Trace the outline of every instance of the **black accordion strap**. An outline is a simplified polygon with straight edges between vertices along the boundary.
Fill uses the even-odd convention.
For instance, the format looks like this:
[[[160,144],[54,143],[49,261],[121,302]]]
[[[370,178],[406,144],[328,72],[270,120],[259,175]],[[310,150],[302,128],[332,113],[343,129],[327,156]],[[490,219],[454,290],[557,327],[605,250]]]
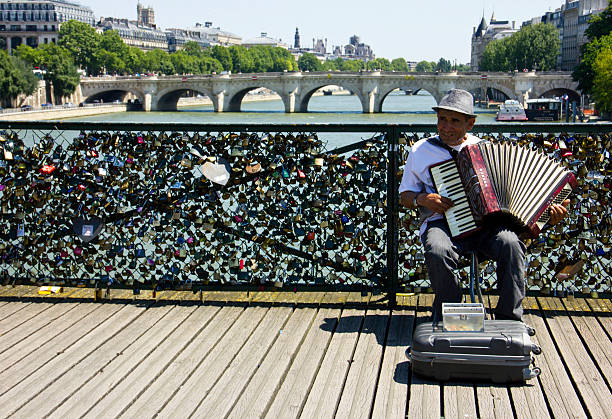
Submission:
[[[448,145],[444,143],[437,136],[435,137],[431,137],[426,141],[428,141],[432,144],[445,149],[449,152],[453,160],[457,161],[458,151],[454,149]]]

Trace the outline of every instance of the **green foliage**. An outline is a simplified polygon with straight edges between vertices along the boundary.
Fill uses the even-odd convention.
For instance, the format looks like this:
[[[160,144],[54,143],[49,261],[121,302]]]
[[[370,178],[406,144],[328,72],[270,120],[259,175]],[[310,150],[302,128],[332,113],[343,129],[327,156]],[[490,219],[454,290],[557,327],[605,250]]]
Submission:
[[[541,23],[527,26],[509,37],[499,40],[491,41],[486,47],[479,64],[479,69],[483,71],[506,71],[527,69],[547,71],[555,68],[560,46],[559,35],[555,27],[550,24]]]
[[[33,93],[37,86],[37,80],[32,71],[22,60],[15,56],[10,57],[6,51],[0,50],[0,103],[10,106],[10,102],[16,98],[21,94],[29,95]]]
[[[593,90],[593,97],[596,103],[597,109],[604,112],[612,112],[612,44],[608,44],[607,48],[602,49],[597,56],[593,64],[594,71]]]
[[[216,59],[222,64],[223,70],[230,71],[232,70],[232,59],[230,54],[227,48],[220,46],[216,45],[211,48],[211,56]]]
[[[611,33],[612,31],[612,1],[609,1],[608,7],[603,11],[599,15],[593,16],[589,22],[589,27],[585,30],[585,34],[590,41],[601,37]]]
[[[232,71],[236,73],[248,73],[253,72],[254,66],[254,62],[253,58],[249,52],[246,48],[242,46],[235,45],[229,47],[229,51],[231,58],[233,67]]]
[[[589,40],[581,49],[582,54],[581,61],[572,74],[573,79],[578,82],[578,87],[584,94],[590,94],[594,92],[594,82],[597,75],[595,67],[595,63],[601,53],[612,45],[612,2],[610,2],[607,8],[597,16],[591,19],[589,27],[584,31]]]
[[[319,60],[314,54],[310,53],[304,53],[298,60],[297,64],[299,69],[302,71],[323,71],[323,66]]]
[[[434,72],[437,65],[438,64],[427,61],[421,61],[417,63],[415,70],[418,72]]]
[[[448,60],[441,57],[436,66],[436,69],[441,72],[450,72],[452,67],[452,63]]]
[[[173,63],[168,52],[157,49],[153,49],[155,50],[147,51],[144,55],[144,61],[145,63],[144,68],[151,72],[164,74],[167,75],[171,75],[175,73],[175,68]]]
[[[44,64],[42,68],[47,71],[44,75],[44,79],[53,85],[54,93],[56,100],[69,95],[74,92],[80,81],[80,77],[78,73],[72,57],[69,51],[58,45],[50,43],[39,48],[44,57]]]
[[[66,49],[74,59],[75,64],[86,70],[88,74],[92,73],[95,69],[95,62],[97,54],[100,48],[99,41],[99,36],[93,27],[86,23],[71,20],[62,24],[59,33],[58,44]]]
[[[396,58],[391,61],[391,69],[394,71],[403,72],[407,72],[409,71],[408,66],[404,58]]]
[[[366,67],[369,70],[374,70],[391,71],[391,64],[388,59],[382,58],[377,58],[375,59],[367,62]]]

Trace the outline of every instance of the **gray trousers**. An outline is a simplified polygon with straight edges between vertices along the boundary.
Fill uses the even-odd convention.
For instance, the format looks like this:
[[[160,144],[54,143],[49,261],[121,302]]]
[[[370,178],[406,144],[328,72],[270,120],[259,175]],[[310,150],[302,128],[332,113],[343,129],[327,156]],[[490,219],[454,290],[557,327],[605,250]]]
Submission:
[[[422,239],[425,252],[425,259],[433,289],[436,295],[433,306],[433,311],[437,314],[437,318],[441,320],[441,303],[446,302],[461,302],[462,294],[459,284],[458,278],[455,273],[460,256],[468,252],[476,252],[497,262],[497,284],[500,297],[495,311],[496,319],[511,319],[520,320],[523,314],[522,301],[525,296],[525,254],[526,248],[515,233],[502,227],[491,229],[484,228],[461,239],[452,239],[445,221],[439,220],[429,223]]]

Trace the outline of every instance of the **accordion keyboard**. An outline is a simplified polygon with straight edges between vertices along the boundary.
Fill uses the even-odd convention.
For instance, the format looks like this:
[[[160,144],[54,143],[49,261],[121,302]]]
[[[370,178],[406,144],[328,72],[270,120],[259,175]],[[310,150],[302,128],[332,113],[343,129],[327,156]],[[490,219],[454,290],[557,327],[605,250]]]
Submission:
[[[448,209],[444,214],[448,224],[452,238],[476,228],[475,220],[469,205],[467,196],[462,185],[457,167],[454,161],[451,160],[447,162],[431,168],[431,175],[439,195],[447,197],[453,201],[454,206]]]

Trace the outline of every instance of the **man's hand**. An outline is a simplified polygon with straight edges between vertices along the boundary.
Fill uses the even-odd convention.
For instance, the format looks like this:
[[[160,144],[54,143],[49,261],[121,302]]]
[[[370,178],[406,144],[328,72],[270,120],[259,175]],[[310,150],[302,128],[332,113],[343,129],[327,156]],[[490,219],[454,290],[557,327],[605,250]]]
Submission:
[[[433,193],[429,194],[423,193],[418,195],[417,199],[417,203],[421,206],[425,207],[436,213],[442,214],[455,204],[449,198]]]
[[[567,216],[568,212],[567,207],[569,206],[570,200],[566,198],[561,205],[557,204],[551,205],[549,209],[550,213],[550,217],[549,222],[550,225],[555,225],[561,221]]]

